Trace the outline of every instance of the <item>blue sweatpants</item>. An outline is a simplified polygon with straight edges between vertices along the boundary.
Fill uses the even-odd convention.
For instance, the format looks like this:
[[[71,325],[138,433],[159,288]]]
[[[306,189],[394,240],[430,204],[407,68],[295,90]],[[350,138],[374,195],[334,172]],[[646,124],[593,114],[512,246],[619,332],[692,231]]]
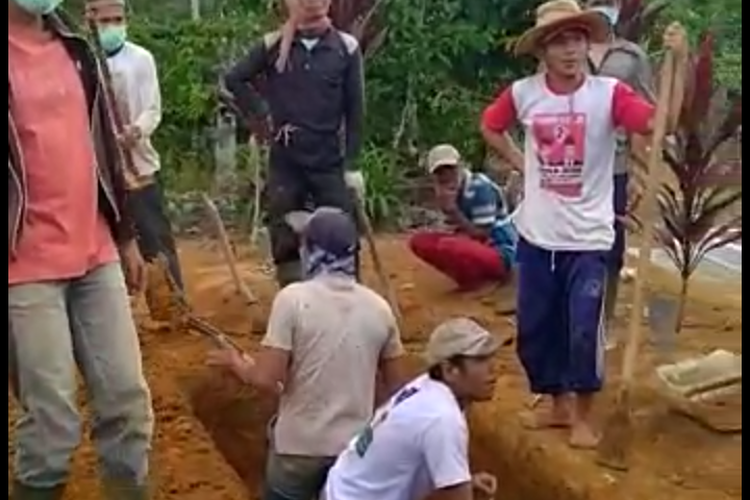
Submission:
[[[623,223],[616,219],[614,227],[615,231],[615,241],[608,255],[608,268],[610,273],[615,276],[619,276],[620,271],[623,267],[626,248],[626,229]],[[614,209],[616,216],[622,216],[627,215],[628,195],[628,187],[629,177],[627,173],[614,175],[614,194],[613,199]]]
[[[517,249],[518,281],[517,312],[518,330],[517,351],[528,378],[531,391],[536,394],[592,393],[600,390],[603,382],[603,298],[607,267],[607,251],[572,252],[568,251],[555,252],[542,249],[521,238]]]

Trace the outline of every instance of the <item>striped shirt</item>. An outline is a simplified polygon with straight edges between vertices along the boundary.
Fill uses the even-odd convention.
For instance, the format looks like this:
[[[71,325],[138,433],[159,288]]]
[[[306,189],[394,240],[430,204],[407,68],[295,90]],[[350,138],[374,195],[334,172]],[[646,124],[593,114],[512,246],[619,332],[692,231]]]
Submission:
[[[471,223],[480,228],[489,230],[491,243],[501,254],[505,263],[511,267],[515,262],[515,256],[518,237],[515,227],[508,212],[508,206],[503,190],[485,174],[467,171],[467,177],[459,194],[458,205],[460,211]]]

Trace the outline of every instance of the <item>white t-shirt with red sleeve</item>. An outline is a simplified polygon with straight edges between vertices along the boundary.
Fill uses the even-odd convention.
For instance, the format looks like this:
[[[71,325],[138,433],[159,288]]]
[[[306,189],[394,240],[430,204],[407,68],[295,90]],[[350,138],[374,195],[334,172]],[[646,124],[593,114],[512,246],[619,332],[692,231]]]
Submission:
[[[648,133],[654,107],[626,85],[613,78],[587,75],[581,86],[572,93],[557,93],[550,87],[546,74],[539,74],[516,82],[504,91],[485,111],[482,118],[483,126],[492,131],[505,132],[517,122],[523,125],[525,133],[524,198],[516,222],[519,233],[532,244],[552,251],[606,251],[612,247],[614,240],[613,177],[616,143],[616,129],[621,128],[630,133]]]

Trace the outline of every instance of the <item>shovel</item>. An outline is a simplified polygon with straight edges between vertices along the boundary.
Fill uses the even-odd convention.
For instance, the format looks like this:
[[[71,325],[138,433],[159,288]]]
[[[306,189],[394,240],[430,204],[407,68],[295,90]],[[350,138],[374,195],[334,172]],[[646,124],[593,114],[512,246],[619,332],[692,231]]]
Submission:
[[[677,70],[675,58],[672,51],[668,51],[665,55],[659,88],[658,102],[656,106],[654,130],[650,152],[646,188],[641,207],[643,228],[637,266],[637,277],[634,286],[634,295],[630,321],[630,329],[624,354],[621,378],[614,409],[606,422],[602,439],[598,451],[597,461],[600,465],[616,470],[627,470],[633,427],[631,415],[631,397],[642,334],[643,311],[646,293],[645,284],[651,262],[651,253],[658,207],[656,201],[658,182],[657,171],[662,158],[663,143],[666,133],[668,116]]]

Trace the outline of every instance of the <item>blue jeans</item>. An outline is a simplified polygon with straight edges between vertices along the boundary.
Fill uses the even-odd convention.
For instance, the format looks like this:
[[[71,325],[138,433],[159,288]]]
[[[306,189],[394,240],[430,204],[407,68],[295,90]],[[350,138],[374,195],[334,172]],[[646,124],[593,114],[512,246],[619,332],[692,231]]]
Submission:
[[[80,278],[65,281],[33,283],[9,286],[9,371],[11,387],[23,410],[15,431],[15,472],[17,481],[32,488],[49,488],[64,484],[68,479],[71,457],[81,441],[81,423],[76,400],[78,388],[76,366],[80,371],[89,396],[89,406],[94,416],[91,430],[105,480],[137,485],[145,484],[148,473],[148,459],[153,429],[153,416],[149,390],[143,375],[139,342],[120,265],[113,263],[99,267]]]

